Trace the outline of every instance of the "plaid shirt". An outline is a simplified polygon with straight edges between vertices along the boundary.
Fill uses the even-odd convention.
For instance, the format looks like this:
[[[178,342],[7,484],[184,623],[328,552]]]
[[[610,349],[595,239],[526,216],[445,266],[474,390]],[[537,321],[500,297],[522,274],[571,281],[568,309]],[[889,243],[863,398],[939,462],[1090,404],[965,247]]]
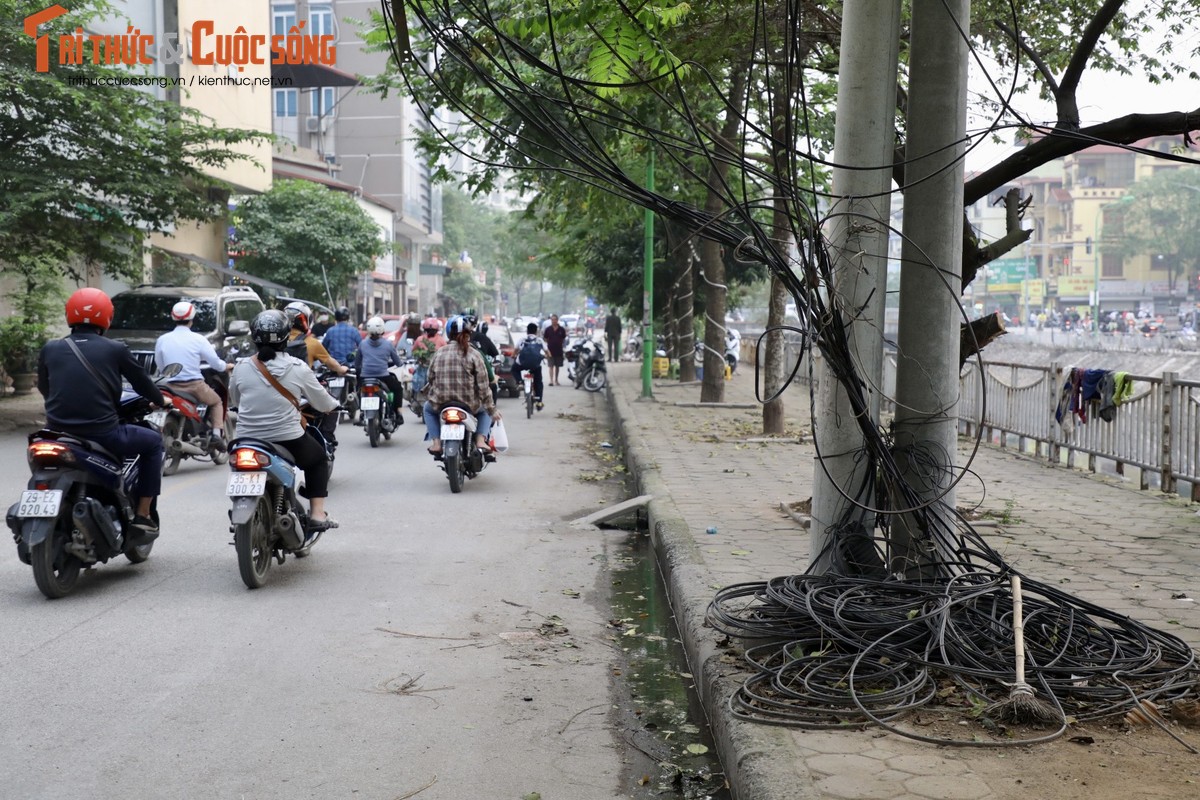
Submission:
[[[489,383],[487,369],[480,354],[475,348],[468,346],[466,354],[461,353],[455,342],[436,350],[428,372],[427,399],[435,409],[448,402],[460,402],[473,412],[485,408],[493,417],[496,412]]]
[[[323,343],[331,356],[339,362],[348,364],[351,356],[359,347],[362,338],[357,328],[346,322],[339,322],[327,331],[324,336]]]

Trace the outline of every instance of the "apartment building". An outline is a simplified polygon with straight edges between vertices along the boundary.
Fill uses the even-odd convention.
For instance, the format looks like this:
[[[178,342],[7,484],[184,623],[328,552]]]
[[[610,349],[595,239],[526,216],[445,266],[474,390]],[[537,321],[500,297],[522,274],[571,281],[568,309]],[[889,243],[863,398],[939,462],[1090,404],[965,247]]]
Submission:
[[[440,258],[437,248],[442,242],[440,189],[432,184],[429,171],[416,153],[413,137],[427,123],[409,98],[393,93],[386,99],[364,87],[356,76],[373,76],[383,71],[388,54],[368,51],[361,35],[370,11],[379,9],[374,0],[300,0],[269,3],[271,29],[280,34],[304,21],[307,30],[336,37],[337,67],[317,71],[291,88],[273,88],[270,109],[273,131],[286,142],[275,147],[272,170],[275,177],[313,179],[335,190],[349,192],[380,226],[384,240],[394,245],[390,254],[376,261],[372,272],[364,274],[352,293],[359,315],[408,313],[421,311],[420,289],[440,278],[436,274],[422,278],[422,266]]]

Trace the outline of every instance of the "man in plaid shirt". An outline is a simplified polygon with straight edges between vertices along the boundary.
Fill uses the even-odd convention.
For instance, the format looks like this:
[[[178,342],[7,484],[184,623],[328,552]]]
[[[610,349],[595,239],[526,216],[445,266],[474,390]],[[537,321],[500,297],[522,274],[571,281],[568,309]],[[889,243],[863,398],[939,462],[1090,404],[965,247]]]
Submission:
[[[429,452],[436,455],[441,452],[439,413],[443,405],[453,402],[462,405],[477,416],[476,447],[483,449],[487,447],[487,441],[493,420],[501,419],[490,388],[487,368],[479,351],[470,346],[471,329],[464,317],[455,317],[446,327],[451,342],[436,351],[429,369],[426,387],[427,399],[423,409],[428,436],[432,441]]]
[[[360,346],[362,336],[357,329],[349,323],[350,313],[349,308],[342,306],[335,311],[336,324],[325,333],[322,343],[332,357],[341,364],[349,365],[354,354]]]

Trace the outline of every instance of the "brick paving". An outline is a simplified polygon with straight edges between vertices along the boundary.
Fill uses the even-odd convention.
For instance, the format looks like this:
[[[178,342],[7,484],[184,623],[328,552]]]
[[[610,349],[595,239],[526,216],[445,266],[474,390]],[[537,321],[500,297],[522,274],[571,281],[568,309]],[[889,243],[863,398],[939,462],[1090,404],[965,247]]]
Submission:
[[[808,534],[779,504],[810,498],[813,466],[807,386],[793,387],[785,398],[789,441],[759,441],[760,409],[754,405],[752,374],[739,374],[726,384],[725,405],[697,407],[699,385],[654,381],[654,401],[642,400],[639,366],[622,362],[609,365],[611,410],[640,490],[655,496],[650,513],[655,545],[697,681],[697,685],[736,797],[746,800],[776,800],[819,797],[948,800],[988,800],[1013,796],[971,771],[975,749],[938,748],[880,731],[799,731],[739,721],[729,711],[727,700],[743,674],[721,651],[702,617],[715,588],[802,572],[809,556]],[[1200,569],[1200,520],[1196,506],[1158,492],[1141,490],[1119,478],[1054,467],[1000,448],[982,446],[971,468],[983,479],[962,481],[956,503],[989,514],[977,527],[988,542],[1022,572],[1081,598],[1180,636],[1194,647],[1200,646],[1200,613],[1189,597]],[[961,442],[961,456],[969,454],[970,442]]]

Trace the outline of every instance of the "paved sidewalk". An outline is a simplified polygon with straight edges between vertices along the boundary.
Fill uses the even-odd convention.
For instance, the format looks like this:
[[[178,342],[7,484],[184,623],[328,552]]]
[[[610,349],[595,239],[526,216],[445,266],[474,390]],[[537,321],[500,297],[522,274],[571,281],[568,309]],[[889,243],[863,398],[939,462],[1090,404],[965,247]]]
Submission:
[[[752,373],[739,374],[727,384],[725,407],[698,407],[699,385],[654,381],[654,401],[642,401],[639,365],[621,363],[609,365],[611,410],[641,492],[654,495],[650,508],[651,530],[672,603],[722,761],[738,800],[792,800],[800,798],[886,798],[890,800],[1000,800],[1042,797],[1010,772],[997,774],[995,749],[934,747],[875,729],[811,732],[743,722],[732,717],[726,702],[745,674],[718,645],[716,632],[704,625],[705,610],[717,588],[803,572],[808,560],[808,534],[779,504],[810,498],[813,470],[807,387],[797,385],[785,398],[788,431],[802,439],[762,441],[760,408],[754,402]],[[982,481],[965,480],[957,493],[960,508],[978,503],[995,518],[977,526],[992,546],[1026,574],[1060,585],[1076,596],[1180,636],[1194,647],[1200,646],[1200,615],[1195,602],[1178,597],[1193,591],[1200,568],[1200,520],[1193,505],[1155,492],[1142,492],[1117,480],[1051,466],[995,448],[983,447],[972,465]],[[1186,784],[1199,777],[1195,760],[1163,736],[1160,750],[1175,753],[1146,756],[1147,771],[1187,770]],[[1036,748],[1020,748],[1027,764],[1039,758]],[[1099,799],[1112,796],[1085,786],[1086,795]],[[1162,797],[1151,789],[1123,796]],[[1108,766],[1098,753],[1097,773]]]

